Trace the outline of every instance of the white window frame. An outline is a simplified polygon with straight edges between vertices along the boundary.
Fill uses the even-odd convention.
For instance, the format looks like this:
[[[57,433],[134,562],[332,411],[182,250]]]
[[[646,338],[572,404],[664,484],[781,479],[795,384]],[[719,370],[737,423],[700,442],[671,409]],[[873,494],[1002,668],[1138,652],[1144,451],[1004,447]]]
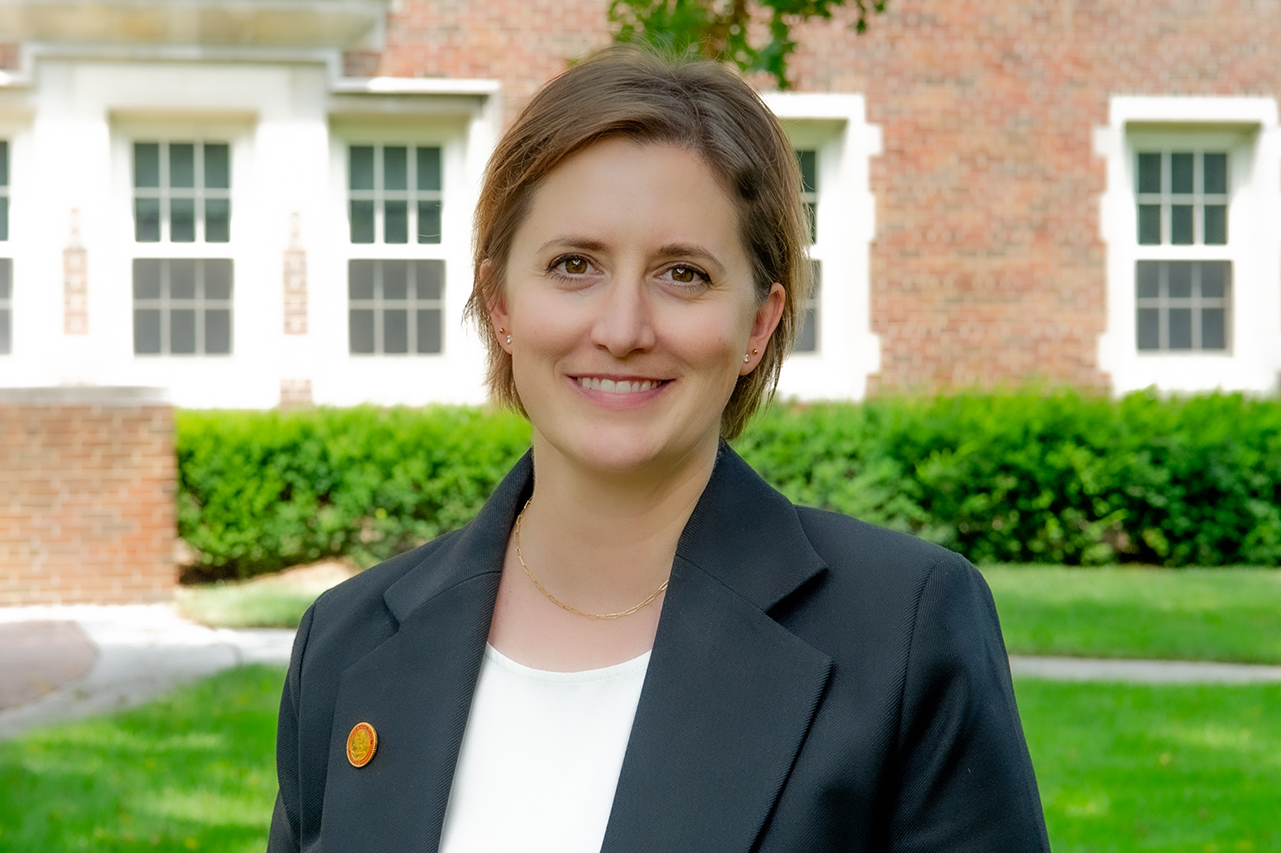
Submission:
[[[7,292],[0,293],[0,332],[6,344],[0,351],[0,356],[12,355],[14,330],[13,317],[13,267],[12,252],[9,248],[9,232],[12,227],[11,206],[5,211],[6,227],[5,232],[0,237],[0,250],[4,250],[0,260],[0,264],[8,268],[3,271],[7,278]],[[13,173],[13,143],[6,134],[0,137],[0,141],[4,146],[4,163],[5,181],[0,186],[0,197],[6,205],[10,206],[10,189]]]
[[[1152,386],[1163,392],[1200,392],[1218,389],[1264,393],[1276,390],[1281,363],[1281,230],[1266,224],[1281,221],[1281,136],[1276,99],[1260,97],[1201,97],[1113,96],[1108,126],[1094,130],[1094,148],[1107,164],[1107,188],[1100,202],[1100,234],[1107,247],[1107,330],[1099,337],[1099,368],[1110,376],[1113,391],[1117,395]],[[1139,245],[1138,239],[1137,155],[1142,151],[1169,150],[1226,150],[1229,160],[1228,245]],[[1232,262],[1225,350],[1138,350],[1136,271],[1139,260],[1226,260]]]
[[[764,93],[764,101],[780,119],[794,149],[817,151],[816,241],[810,248],[810,256],[821,263],[822,286],[817,296],[817,351],[793,353],[784,366],[779,387],[780,396],[805,400],[857,400],[865,397],[868,378],[881,370],[880,338],[872,332],[870,298],[870,244],[875,232],[874,198],[870,189],[870,158],[881,153],[881,128],[867,123],[865,99],[860,94]]]
[[[249,244],[254,224],[245,222],[252,206],[244,203],[251,173],[248,154],[252,124],[246,121],[146,118],[124,117],[113,121],[113,166],[118,176],[118,197],[124,206],[115,239],[122,247],[123,273],[129,330],[127,338],[130,356],[134,362],[158,363],[174,360],[189,362],[193,359],[225,362],[236,358],[240,348],[242,319],[237,309],[246,269],[243,244]],[[137,259],[223,259],[231,261],[231,348],[229,353],[172,353],[138,353],[135,348],[133,326],[136,303],[133,293],[133,261]],[[229,148],[230,187],[225,196],[231,202],[228,242],[204,242],[204,211],[197,213],[196,241],[191,242],[172,242],[167,213],[162,202],[161,240],[157,242],[137,241],[134,201],[136,197],[134,144],[153,142],[163,143],[227,144]],[[205,192],[199,187],[192,189],[193,197],[202,202]],[[162,188],[160,198],[168,199]],[[197,184],[202,182],[202,176],[197,174]]]

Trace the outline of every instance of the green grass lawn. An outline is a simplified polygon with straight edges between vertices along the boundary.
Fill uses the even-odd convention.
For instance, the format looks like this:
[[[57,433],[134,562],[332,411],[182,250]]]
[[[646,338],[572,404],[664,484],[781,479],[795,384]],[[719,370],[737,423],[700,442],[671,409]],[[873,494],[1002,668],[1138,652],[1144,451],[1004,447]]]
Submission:
[[[1277,820],[1281,767],[1281,685],[1162,687],[1094,683],[1086,684],[1020,679],[1015,687],[1056,853],[1120,853],[1134,851],[1281,853],[1281,823]],[[276,787],[273,759],[275,719],[284,672],[280,668],[250,667],[232,670],[139,709],[96,720],[49,727],[0,746],[0,850],[31,851],[61,850],[130,851],[151,850],[262,851]]]
[[[994,594],[1007,647],[1014,654],[1030,654],[1230,661],[1281,664],[1281,571],[1261,569],[1204,569],[1076,568],[1040,566],[994,566],[981,568]]]
[[[1193,851],[1197,853],[1268,853],[1281,850],[1281,684],[1246,686],[1161,686],[1069,683],[1019,679],[1016,692],[1047,818],[1052,848],[1057,853],[1127,853],[1137,851]]]
[[[89,721],[51,726],[0,745],[0,851],[91,851],[192,850],[262,853],[277,786],[273,757],[276,721],[284,672],[282,668],[246,667],[225,672],[137,709]]]
[[[176,599],[179,606],[187,616],[209,625],[228,628],[296,628],[305,612],[322,590],[301,586],[282,584],[243,583],[239,584],[216,584],[178,589]]]

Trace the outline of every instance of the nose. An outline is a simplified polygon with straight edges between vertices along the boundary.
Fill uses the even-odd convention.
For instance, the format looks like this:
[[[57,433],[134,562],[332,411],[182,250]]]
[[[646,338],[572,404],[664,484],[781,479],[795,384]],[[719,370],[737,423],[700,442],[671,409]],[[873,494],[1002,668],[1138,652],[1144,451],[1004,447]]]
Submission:
[[[605,290],[598,305],[591,332],[592,343],[618,358],[623,358],[630,354],[649,350],[654,346],[656,335],[651,311],[642,273],[616,276]]]

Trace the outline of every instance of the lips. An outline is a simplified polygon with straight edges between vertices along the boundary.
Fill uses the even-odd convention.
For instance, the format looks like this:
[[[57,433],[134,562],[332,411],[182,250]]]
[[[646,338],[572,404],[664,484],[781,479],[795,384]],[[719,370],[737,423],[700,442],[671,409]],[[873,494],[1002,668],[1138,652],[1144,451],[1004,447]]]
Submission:
[[[638,380],[614,379],[584,376],[575,378],[579,385],[585,388],[606,393],[622,395],[646,392],[665,384],[665,380],[637,379]]]

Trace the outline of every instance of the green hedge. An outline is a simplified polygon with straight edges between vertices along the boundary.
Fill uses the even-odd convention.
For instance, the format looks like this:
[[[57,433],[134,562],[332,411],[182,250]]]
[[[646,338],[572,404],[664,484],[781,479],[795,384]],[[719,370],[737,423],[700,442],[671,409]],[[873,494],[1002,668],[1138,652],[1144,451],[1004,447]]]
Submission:
[[[241,578],[342,554],[367,566],[425,542],[469,520],[529,443],[529,426],[512,414],[487,414],[473,409],[442,407],[423,409],[357,407],[296,412],[180,411],[177,417],[179,535],[202,555],[197,575],[207,578]]]
[[[1229,394],[1167,400],[1141,393],[1116,401],[1069,393],[1024,392],[913,399],[879,399],[860,405],[776,406],[755,421],[735,446],[759,472],[796,502],[833,509],[939,542],[979,562],[1041,562],[1075,564],[1137,562],[1167,565],[1281,565],[1281,403]],[[205,577],[243,577],[337,554],[369,565],[458,526],[470,518],[528,443],[529,427],[515,415],[434,406],[427,409],[323,409],[306,412],[181,412],[178,418],[179,534],[201,553]]]

